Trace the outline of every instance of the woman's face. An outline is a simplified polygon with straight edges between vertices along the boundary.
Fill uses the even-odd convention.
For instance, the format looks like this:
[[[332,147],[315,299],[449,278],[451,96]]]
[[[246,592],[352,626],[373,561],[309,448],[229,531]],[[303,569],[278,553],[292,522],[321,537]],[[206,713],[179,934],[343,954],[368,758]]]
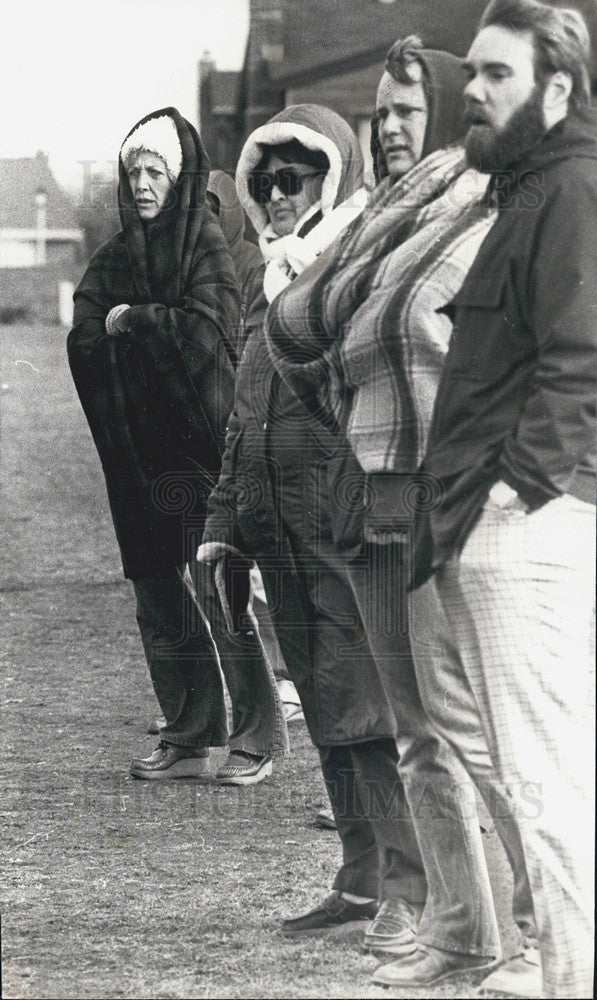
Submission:
[[[165,163],[157,154],[141,150],[131,161],[127,169],[127,174],[138,213],[142,220],[148,221],[156,218],[162,209],[172,188],[172,184],[168,176]]]
[[[274,184],[271,193],[271,197],[264,205],[274,232],[278,236],[284,236],[291,233],[302,216],[320,199],[325,174],[321,172],[316,173],[312,167],[302,163],[288,163],[272,153],[264,168],[267,172],[274,173],[280,169],[291,168],[298,174],[302,182],[301,190],[295,195],[285,194]]]

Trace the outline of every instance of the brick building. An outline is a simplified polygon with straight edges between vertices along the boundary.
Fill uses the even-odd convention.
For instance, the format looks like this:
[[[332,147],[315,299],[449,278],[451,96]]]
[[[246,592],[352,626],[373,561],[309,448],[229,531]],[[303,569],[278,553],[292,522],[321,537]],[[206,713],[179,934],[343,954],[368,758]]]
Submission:
[[[199,109],[200,128],[214,167],[234,171],[241,145],[248,134],[286,105],[303,102],[315,102],[329,106],[346,118],[359,136],[364,151],[368,150],[369,122],[387,49],[396,38],[417,33],[426,45],[465,55],[487,0],[299,0],[250,0],[250,26],[244,66],[238,73],[219,72],[210,58],[200,60]],[[592,33],[594,50],[593,77],[597,78],[597,6],[594,0],[553,0],[554,5],[575,6],[583,12]]]

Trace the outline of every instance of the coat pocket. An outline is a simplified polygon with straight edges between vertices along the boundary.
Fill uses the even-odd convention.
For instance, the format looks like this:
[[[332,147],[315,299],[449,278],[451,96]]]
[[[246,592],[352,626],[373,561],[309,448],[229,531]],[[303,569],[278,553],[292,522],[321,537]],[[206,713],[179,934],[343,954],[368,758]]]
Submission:
[[[501,272],[492,276],[478,277],[471,282],[468,278],[446,308],[453,321],[453,330],[447,362],[450,370],[460,377],[469,380],[493,383],[501,379],[535,353],[534,341],[525,321],[525,311],[517,301],[514,289],[507,274]]]

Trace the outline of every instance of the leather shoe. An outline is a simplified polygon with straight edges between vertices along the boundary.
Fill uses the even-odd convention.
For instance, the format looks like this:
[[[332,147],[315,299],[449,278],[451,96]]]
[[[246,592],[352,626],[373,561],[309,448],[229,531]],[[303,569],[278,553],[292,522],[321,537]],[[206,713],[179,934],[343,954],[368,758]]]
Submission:
[[[333,830],[337,829],[336,822],[332,811],[328,809],[324,809],[317,813],[314,824],[320,828]]]
[[[416,950],[416,936],[423,906],[414,906],[402,899],[389,899],[382,902],[376,918],[367,930],[362,947],[366,951],[388,953],[398,955],[408,955]]]
[[[209,752],[208,748],[192,748],[178,746],[161,740],[156,748],[148,758],[133,758],[130,767],[130,775],[136,778],[147,779],[159,779],[203,776],[208,770],[208,762]]]
[[[378,985],[403,988],[416,987],[427,987],[450,977],[493,967],[497,963],[493,957],[453,953],[430,947],[420,945],[413,953],[401,960],[381,965],[372,976],[372,982]]]
[[[529,946],[524,949],[523,953],[513,956],[482,981],[480,989],[483,995],[487,993],[497,993],[516,998],[537,998],[543,995],[542,969],[539,951],[536,946]]]
[[[271,757],[254,755],[244,751],[231,751],[223,766],[216,771],[216,780],[222,785],[237,785],[241,786],[255,784],[260,782],[271,775],[273,767]]]
[[[287,919],[282,923],[281,930],[282,934],[287,937],[300,936],[310,936],[335,930],[347,931],[357,929],[362,932],[365,928],[367,922],[374,918],[377,912],[378,904],[377,899],[359,903],[346,899],[340,890],[333,890],[320,905],[299,917]]]

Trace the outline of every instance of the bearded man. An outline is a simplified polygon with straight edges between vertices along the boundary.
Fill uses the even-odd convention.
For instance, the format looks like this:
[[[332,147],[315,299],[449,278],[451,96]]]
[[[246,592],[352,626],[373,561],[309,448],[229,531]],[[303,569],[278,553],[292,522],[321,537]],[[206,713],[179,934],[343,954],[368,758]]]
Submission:
[[[483,986],[514,996],[591,997],[593,972],[592,733],[587,714],[595,545],[595,390],[597,323],[597,136],[595,111],[588,108],[588,33],[580,14],[532,0],[492,0],[463,66],[468,78],[464,93],[470,129],[465,141],[469,164],[490,175],[488,200],[499,212],[462,286],[448,307],[455,326],[438,392],[423,471],[441,482],[442,501],[419,522],[417,584],[434,573],[439,600],[448,620],[454,647],[453,692],[456,700],[468,700],[487,739],[496,782],[508,791],[521,840],[534,909],[538,950],[529,949],[492,974]],[[457,714],[442,719],[442,727],[478,785],[482,778]],[[393,984],[404,985],[409,976],[395,975]]]

